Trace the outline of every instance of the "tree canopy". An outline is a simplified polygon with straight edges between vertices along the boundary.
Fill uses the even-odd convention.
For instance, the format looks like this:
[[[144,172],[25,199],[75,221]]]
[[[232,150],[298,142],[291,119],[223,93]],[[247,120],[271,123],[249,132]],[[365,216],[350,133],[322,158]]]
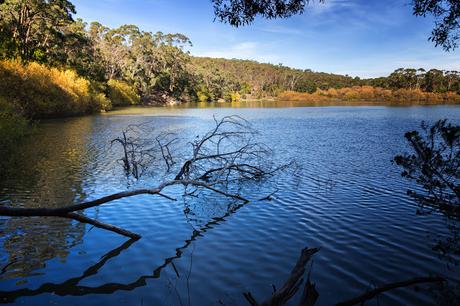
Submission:
[[[458,41],[460,38],[460,0],[413,0],[413,15],[426,17],[428,15],[432,15],[435,19],[435,26],[431,33],[430,40],[435,43],[436,46],[440,46],[447,51],[452,50],[458,47]]]
[[[236,27],[252,23],[257,16],[269,19],[290,17],[294,15],[303,13],[305,9],[313,0],[211,0],[213,4],[215,15],[218,20],[229,24]],[[425,17],[430,15],[435,18],[435,23],[434,28],[429,39],[434,42],[436,46],[440,46],[447,51],[455,49],[458,45],[458,41],[460,38],[460,0],[412,0],[413,15]],[[318,2],[324,2],[328,0],[318,0]]]
[[[18,56],[25,60],[40,60],[46,55],[59,52],[59,47],[65,38],[64,28],[73,22],[72,15],[76,12],[74,6],[70,1],[64,0],[5,0],[0,5],[0,36],[2,45],[6,45],[10,55]]]
[[[306,5],[312,1],[310,0],[232,0],[212,0],[214,7],[216,17],[221,21],[226,22],[234,26],[239,26],[251,23],[254,21],[255,17],[259,15],[265,18],[271,19],[276,18],[286,18],[296,14],[301,14],[304,10]],[[319,0],[319,2],[324,2],[324,0]]]

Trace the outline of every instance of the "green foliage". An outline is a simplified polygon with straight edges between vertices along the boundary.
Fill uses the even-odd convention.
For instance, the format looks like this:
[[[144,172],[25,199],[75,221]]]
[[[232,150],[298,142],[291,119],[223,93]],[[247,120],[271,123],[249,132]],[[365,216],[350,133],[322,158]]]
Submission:
[[[426,92],[434,92],[438,93],[453,92],[460,93],[460,71],[449,71],[433,69],[426,71],[422,68],[417,69],[411,68],[399,68],[385,78],[377,78],[364,81],[371,86],[393,89],[420,89]]]
[[[440,120],[431,125],[422,122],[420,130],[408,131],[405,136],[411,151],[395,156],[394,162],[402,168],[403,177],[416,183],[418,188],[407,189],[407,194],[414,199],[419,206],[418,213],[423,214],[435,211],[444,214],[449,221],[448,228],[451,233],[449,236],[439,239],[433,249],[441,253],[440,255],[456,263],[457,258],[450,256],[460,254],[460,207],[460,126],[444,120]]]
[[[213,100],[223,99],[230,100],[229,93],[236,92],[248,99],[256,98],[273,97],[284,91],[314,92],[318,89],[339,88],[357,85],[363,83],[358,79],[354,79],[347,76],[314,72],[310,70],[302,70],[294,69],[280,65],[265,64],[247,60],[205,58],[193,57],[191,61],[192,70],[199,84],[204,83],[208,91],[212,93]]]
[[[213,94],[210,92],[208,88],[205,84],[202,83],[198,85],[197,86],[195,89],[198,101],[201,102],[209,102],[214,100]]]
[[[214,8],[214,13],[217,19],[236,27],[244,25],[251,24],[255,19],[258,16],[268,19],[281,18],[287,18],[297,14],[301,14],[310,3],[315,1],[309,0],[211,0]],[[434,28],[429,39],[437,46],[441,46],[444,50],[449,51],[458,47],[460,23],[460,2],[457,0],[412,0],[412,5],[413,15],[425,17],[431,15],[434,20]],[[333,2],[333,0],[318,0],[318,2]]]
[[[304,10],[305,6],[311,2],[311,0],[212,0],[214,7],[214,12],[217,18],[221,21],[237,27],[243,25],[249,24],[253,22],[256,16],[261,16],[268,19],[277,18],[286,18],[296,14],[301,14]],[[325,0],[319,0],[319,2],[323,2]]]
[[[122,81],[114,80],[113,79],[108,81],[107,86],[108,84],[108,96],[113,106],[126,106],[138,104],[140,101],[140,96],[136,93],[135,89],[128,84]]]
[[[6,38],[7,42],[2,47],[7,46],[8,50],[3,50],[2,53],[21,58],[24,61],[47,61],[49,57],[53,57],[55,52],[60,52],[64,43],[62,34],[67,26],[73,22],[71,14],[75,13],[75,8],[71,2],[66,0],[6,0],[0,3],[0,27],[2,30],[2,38]]]
[[[430,126],[423,121],[420,131],[411,131],[406,133],[405,136],[413,152],[397,155],[394,159],[395,163],[403,169],[402,176],[415,181],[424,189],[424,193],[412,190],[408,190],[408,194],[414,198],[423,208],[427,207],[431,209],[439,209],[443,211],[448,208],[457,210],[460,204],[460,173],[459,169],[460,163],[460,126],[454,125],[445,120],[441,120]]]
[[[180,99],[189,89],[189,82],[190,78],[187,68],[190,56],[182,50],[186,45],[190,45],[189,39],[181,34],[164,34],[160,32],[154,33],[142,31],[135,25],[124,25],[115,29],[105,27],[98,23],[91,23],[88,35],[92,39],[106,65],[106,78],[122,80],[134,85],[138,93],[144,101],[148,102],[155,94],[162,93]]]
[[[430,40],[435,43],[436,46],[441,46],[444,50],[449,51],[458,47],[458,40],[460,39],[459,32],[460,22],[459,24],[460,16],[460,4],[458,0],[432,0],[428,1],[424,0],[413,0],[413,15],[426,17],[428,15],[432,15],[435,20],[435,26],[431,33]]]
[[[223,98],[225,101],[226,102],[239,102],[241,99],[241,97],[239,93],[234,91],[229,91],[225,93]]]
[[[72,14],[76,10],[69,0],[0,0],[0,59],[20,59],[25,66],[4,62],[0,68],[1,81],[0,94],[19,107],[28,117],[49,117],[82,114],[107,109],[119,105],[173,103],[184,101],[237,101],[241,99],[257,99],[270,98],[282,95],[296,99],[300,97],[324,99],[388,99],[387,89],[392,91],[392,102],[407,99],[419,101],[435,100],[441,102],[458,98],[452,92],[460,93],[460,73],[455,71],[399,69],[386,78],[363,80],[347,76],[294,69],[281,65],[266,64],[247,60],[234,60],[191,57],[187,49],[192,44],[185,35],[143,31],[134,25],[124,25],[112,29],[95,22],[88,25],[82,19],[72,20]],[[219,18],[228,22],[250,22],[258,14],[267,17],[283,17],[302,9],[308,1],[292,1],[292,5],[287,6],[288,1],[248,1],[214,1]],[[441,97],[419,92],[442,93]],[[312,95],[296,95],[291,92],[307,93]],[[381,89],[370,90],[364,84]],[[244,11],[247,16],[236,16]]]

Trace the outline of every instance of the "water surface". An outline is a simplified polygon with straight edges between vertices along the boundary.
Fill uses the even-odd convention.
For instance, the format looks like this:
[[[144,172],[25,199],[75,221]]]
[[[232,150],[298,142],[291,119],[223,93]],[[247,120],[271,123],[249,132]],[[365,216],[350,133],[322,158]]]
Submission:
[[[446,117],[460,123],[460,106],[415,107],[356,106],[352,107],[304,107],[256,108],[252,105],[244,108],[219,107],[131,108],[100,115],[42,122],[17,155],[17,162],[0,181],[0,204],[28,207],[58,207],[128,189],[156,184],[161,178],[145,176],[139,181],[127,179],[118,161],[121,151],[109,144],[127,125],[144,123],[154,131],[175,131],[185,139],[191,139],[212,127],[214,117],[237,114],[251,121],[261,132],[261,139],[275,149],[277,162],[295,159],[300,166],[296,172],[282,174],[275,180],[250,189],[250,197],[256,198],[278,188],[274,201],[254,201],[228,213],[228,200],[218,196],[194,199],[182,199],[178,188],[167,193],[178,197],[179,201],[171,202],[163,198],[143,196],[121,200],[85,211],[85,215],[142,234],[142,239],[133,243],[119,235],[86,225],[56,218],[0,218],[0,290],[9,292],[3,301],[28,305],[217,305],[247,305],[241,293],[249,291],[261,301],[272,293],[272,283],[279,287],[288,275],[303,246],[322,247],[314,259],[312,277],[320,294],[318,305],[329,305],[361,293],[373,285],[437,273],[459,280],[459,273],[432,250],[436,235],[447,234],[445,219],[437,215],[417,216],[415,204],[404,194],[410,184],[400,177],[398,168],[391,163],[392,156],[406,149],[403,133],[417,128],[422,120],[432,121]],[[368,305],[429,305],[433,303],[430,294],[405,288],[385,295]]]

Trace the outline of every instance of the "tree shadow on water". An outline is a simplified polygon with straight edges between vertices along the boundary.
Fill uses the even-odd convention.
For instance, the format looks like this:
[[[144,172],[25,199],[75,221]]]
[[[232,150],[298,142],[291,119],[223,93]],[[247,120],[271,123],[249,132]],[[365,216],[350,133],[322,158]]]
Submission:
[[[134,281],[129,283],[108,283],[93,287],[78,285],[84,280],[92,276],[97,275],[100,269],[110,260],[115,258],[134,244],[138,240],[132,239],[128,240],[118,247],[103,255],[97,263],[87,268],[80,276],[71,278],[61,283],[46,283],[35,289],[30,289],[26,288],[22,289],[7,291],[0,291],[0,303],[13,303],[19,298],[36,296],[48,293],[60,296],[82,296],[92,294],[111,294],[120,291],[131,291],[147,285],[147,280],[159,278],[162,271],[171,264],[177,275],[177,270],[174,265],[173,261],[182,257],[186,249],[196,240],[216,225],[226,221],[226,219],[248,203],[229,205],[227,212],[223,215],[218,217],[214,217],[204,225],[194,230],[189,238],[185,240],[183,245],[175,249],[175,255],[164,260],[163,264],[155,268],[151,274],[143,275],[139,277]]]

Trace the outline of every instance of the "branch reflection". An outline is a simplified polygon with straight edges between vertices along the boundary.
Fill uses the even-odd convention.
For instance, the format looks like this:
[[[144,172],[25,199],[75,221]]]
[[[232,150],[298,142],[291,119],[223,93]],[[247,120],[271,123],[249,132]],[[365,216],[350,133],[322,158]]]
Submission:
[[[91,294],[111,294],[118,291],[131,291],[140,287],[146,286],[148,279],[155,279],[160,277],[162,270],[171,264],[174,265],[173,260],[181,258],[185,251],[196,239],[200,237],[214,226],[226,221],[226,219],[247,204],[241,204],[229,205],[225,214],[219,217],[215,217],[198,229],[194,229],[190,238],[185,240],[183,245],[176,249],[176,255],[165,259],[163,264],[154,269],[152,274],[143,275],[133,282],[129,283],[108,283],[95,287],[77,285],[84,279],[97,274],[100,269],[111,259],[116,257],[123,251],[130,247],[136,241],[131,239],[120,246],[104,255],[99,262],[86,269],[81,276],[77,277],[71,278],[62,283],[57,284],[49,283],[42,284],[38,289],[22,289],[10,291],[0,291],[0,303],[13,303],[17,298],[35,296],[47,293],[51,293],[60,296],[81,296]]]

